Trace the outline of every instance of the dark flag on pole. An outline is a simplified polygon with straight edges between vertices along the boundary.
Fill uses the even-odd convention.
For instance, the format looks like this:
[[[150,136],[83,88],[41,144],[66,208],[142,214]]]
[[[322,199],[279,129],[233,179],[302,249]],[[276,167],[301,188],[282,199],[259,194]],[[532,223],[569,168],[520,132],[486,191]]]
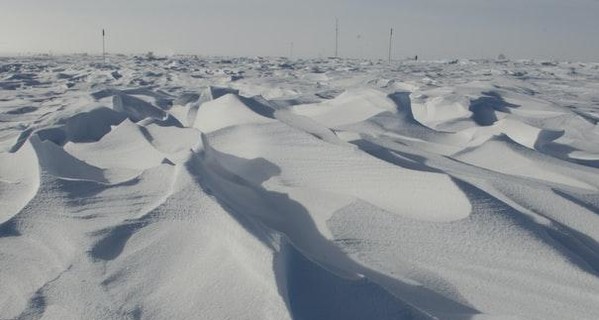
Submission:
[[[103,28],[102,31],[102,36],[105,36],[105,32]]]

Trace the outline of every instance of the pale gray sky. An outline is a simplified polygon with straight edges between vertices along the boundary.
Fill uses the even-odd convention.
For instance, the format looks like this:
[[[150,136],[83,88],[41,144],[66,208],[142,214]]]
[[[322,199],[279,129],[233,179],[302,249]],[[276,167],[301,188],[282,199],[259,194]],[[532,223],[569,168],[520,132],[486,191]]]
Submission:
[[[253,56],[258,55],[289,55],[289,42],[294,42],[294,55],[308,57],[333,55],[334,50],[334,21],[337,16],[340,22],[340,52],[342,56],[357,57],[382,58],[386,56],[389,27],[396,29],[394,56],[400,58],[417,54],[426,59],[495,57],[501,52],[512,58],[530,58],[599,61],[599,0],[301,0],[96,0],[0,0],[0,52],[9,53],[28,52],[80,52],[97,53],[101,51],[100,29],[107,29],[107,48],[109,52],[135,53],[151,51],[159,53],[189,53],[209,55]]]

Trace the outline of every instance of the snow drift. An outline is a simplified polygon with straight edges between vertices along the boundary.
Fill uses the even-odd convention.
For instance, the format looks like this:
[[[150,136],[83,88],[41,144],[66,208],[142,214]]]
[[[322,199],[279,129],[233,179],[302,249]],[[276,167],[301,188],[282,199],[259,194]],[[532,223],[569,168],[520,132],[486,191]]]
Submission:
[[[595,319],[599,318],[599,136],[597,106],[597,65],[559,63],[549,67],[533,62],[408,63],[392,67],[348,60],[200,59],[193,57],[172,57],[160,62],[117,56],[109,67],[91,63],[91,57],[64,56],[44,61],[25,57],[0,59],[0,149],[0,319]],[[563,71],[577,67],[576,77]],[[525,69],[530,78],[517,77]]]

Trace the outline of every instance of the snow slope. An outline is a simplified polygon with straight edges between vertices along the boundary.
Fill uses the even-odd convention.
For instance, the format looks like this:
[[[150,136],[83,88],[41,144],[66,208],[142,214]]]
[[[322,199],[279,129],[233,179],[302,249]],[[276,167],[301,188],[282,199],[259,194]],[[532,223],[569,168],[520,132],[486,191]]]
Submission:
[[[201,58],[193,56],[174,56],[159,60],[130,56],[111,56],[109,65],[99,64],[93,56],[0,58],[0,310],[0,319],[542,319],[599,319],[599,64],[518,61],[400,62],[389,65],[381,62],[336,59],[294,60],[271,58]]]

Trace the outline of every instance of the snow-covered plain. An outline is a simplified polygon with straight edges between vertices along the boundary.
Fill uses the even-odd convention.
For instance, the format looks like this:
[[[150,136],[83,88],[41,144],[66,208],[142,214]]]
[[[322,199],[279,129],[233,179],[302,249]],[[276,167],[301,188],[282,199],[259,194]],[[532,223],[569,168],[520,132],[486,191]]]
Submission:
[[[354,60],[237,59],[178,57],[155,59],[113,55],[105,66],[92,56],[0,58],[0,319],[599,319],[599,64],[520,61],[396,62],[391,64]]]

